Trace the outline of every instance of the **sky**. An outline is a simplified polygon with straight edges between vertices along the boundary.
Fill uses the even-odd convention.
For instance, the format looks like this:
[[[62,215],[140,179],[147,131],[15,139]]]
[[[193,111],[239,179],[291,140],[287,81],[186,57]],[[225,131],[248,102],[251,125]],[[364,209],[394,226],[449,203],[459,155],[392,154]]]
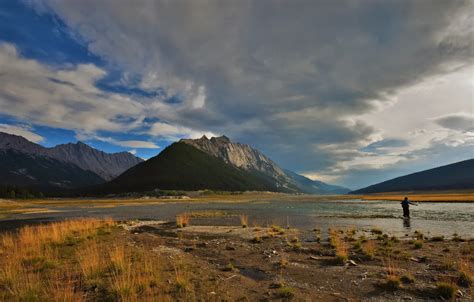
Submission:
[[[88,0],[76,1],[48,0],[14,1],[0,1],[0,131],[19,135],[47,147],[80,140],[107,152],[127,151],[146,159],[156,155],[168,145],[181,138],[224,135],[257,148],[281,166],[311,178],[356,189],[401,175],[474,157],[474,1],[343,1],[292,1],[266,0],[242,1]]]

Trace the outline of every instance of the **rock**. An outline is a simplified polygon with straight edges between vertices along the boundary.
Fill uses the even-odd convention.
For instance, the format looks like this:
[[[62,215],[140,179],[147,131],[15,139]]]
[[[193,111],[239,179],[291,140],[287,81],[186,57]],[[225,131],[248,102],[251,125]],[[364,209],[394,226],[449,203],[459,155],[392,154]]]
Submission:
[[[208,245],[208,243],[206,242],[201,242],[196,245],[199,247],[207,247]]]
[[[463,292],[460,290],[458,290],[456,294],[456,298],[457,296],[459,298],[464,296]]]
[[[346,263],[352,266],[358,266],[356,262],[352,260],[347,260]]]
[[[409,301],[413,300],[413,298],[409,296],[406,296],[402,297],[402,300],[411,300]]]
[[[408,260],[419,263],[421,261],[417,258],[412,257]]]

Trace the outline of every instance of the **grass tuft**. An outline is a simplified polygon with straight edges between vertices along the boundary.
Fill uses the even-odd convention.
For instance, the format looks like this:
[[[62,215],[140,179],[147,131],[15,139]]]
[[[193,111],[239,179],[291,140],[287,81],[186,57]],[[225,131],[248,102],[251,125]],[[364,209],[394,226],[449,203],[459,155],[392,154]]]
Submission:
[[[455,284],[444,282],[438,282],[436,285],[436,295],[443,298],[444,299],[454,299],[456,293],[458,289],[457,288]]]
[[[423,242],[421,241],[415,241],[413,244],[415,249],[421,249],[423,246]]]
[[[182,228],[188,226],[190,222],[190,215],[186,213],[182,213],[184,214],[177,215],[176,218],[176,225],[178,228]]]
[[[293,298],[295,294],[295,293],[294,289],[288,286],[284,286],[278,289],[278,295],[280,298],[289,299]]]
[[[239,216],[240,220],[240,221],[242,228],[247,228],[248,226],[248,215],[241,215]]]

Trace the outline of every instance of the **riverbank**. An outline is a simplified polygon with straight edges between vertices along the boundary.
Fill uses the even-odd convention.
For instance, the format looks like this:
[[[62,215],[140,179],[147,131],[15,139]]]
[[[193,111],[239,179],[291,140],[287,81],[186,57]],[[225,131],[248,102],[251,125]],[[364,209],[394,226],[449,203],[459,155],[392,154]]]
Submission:
[[[173,221],[134,221],[119,223],[109,220],[87,219],[23,228],[15,235],[3,234],[0,241],[0,301],[11,301],[22,299],[59,299],[63,301],[82,301],[105,300],[141,301],[153,298],[162,301],[187,300],[219,301],[223,300],[250,301],[312,300],[317,301],[374,300],[388,301],[449,299],[455,297],[467,301],[473,298],[472,282],[474,243],[472,239],[459,237],[453,238],[429,237],[418,232],[402,238],[391,236],[379,230],[330,229],[328,238],[322,237],[323,230],[300,230],[277,225],[265,226],[249,226],[246,216],[240,217],[240,225],[214,227],[196,226],[184,215]]]
[[[474,202],[474,192],[455,193],[451,192],[443,193],[431,193],[407,192],[405,193],[385,193],[366,195],[358,196],[364,200],[375,200],[398,201],[402,201],[407,196],[411,201],[420,202]]]

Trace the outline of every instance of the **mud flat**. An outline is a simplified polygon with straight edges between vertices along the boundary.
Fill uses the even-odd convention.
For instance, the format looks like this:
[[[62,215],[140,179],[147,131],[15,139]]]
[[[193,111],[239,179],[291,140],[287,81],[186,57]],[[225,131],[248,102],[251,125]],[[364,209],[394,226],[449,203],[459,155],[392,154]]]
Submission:
[[[408,236],[396,237],[377,228],[366,230],[354,228],[311,229],[307,230],[277,225],[249,226],[247,215],[240,216],[238,224],[217,226],[193,225],[193,218],[185,213],[177,216],[175,220],[138,220],[118,222],[108,219],[87,218],[20,227],[13,233],[0,233],[0,301],[28,300],[93,301],[113,300],[130,301],[220,301],[224,300],[237,301],[425,301],[456,299],[469,302],[473,300],[474,239],[455,235],[449,238],[440,236],[428,236],[416,230]]]

